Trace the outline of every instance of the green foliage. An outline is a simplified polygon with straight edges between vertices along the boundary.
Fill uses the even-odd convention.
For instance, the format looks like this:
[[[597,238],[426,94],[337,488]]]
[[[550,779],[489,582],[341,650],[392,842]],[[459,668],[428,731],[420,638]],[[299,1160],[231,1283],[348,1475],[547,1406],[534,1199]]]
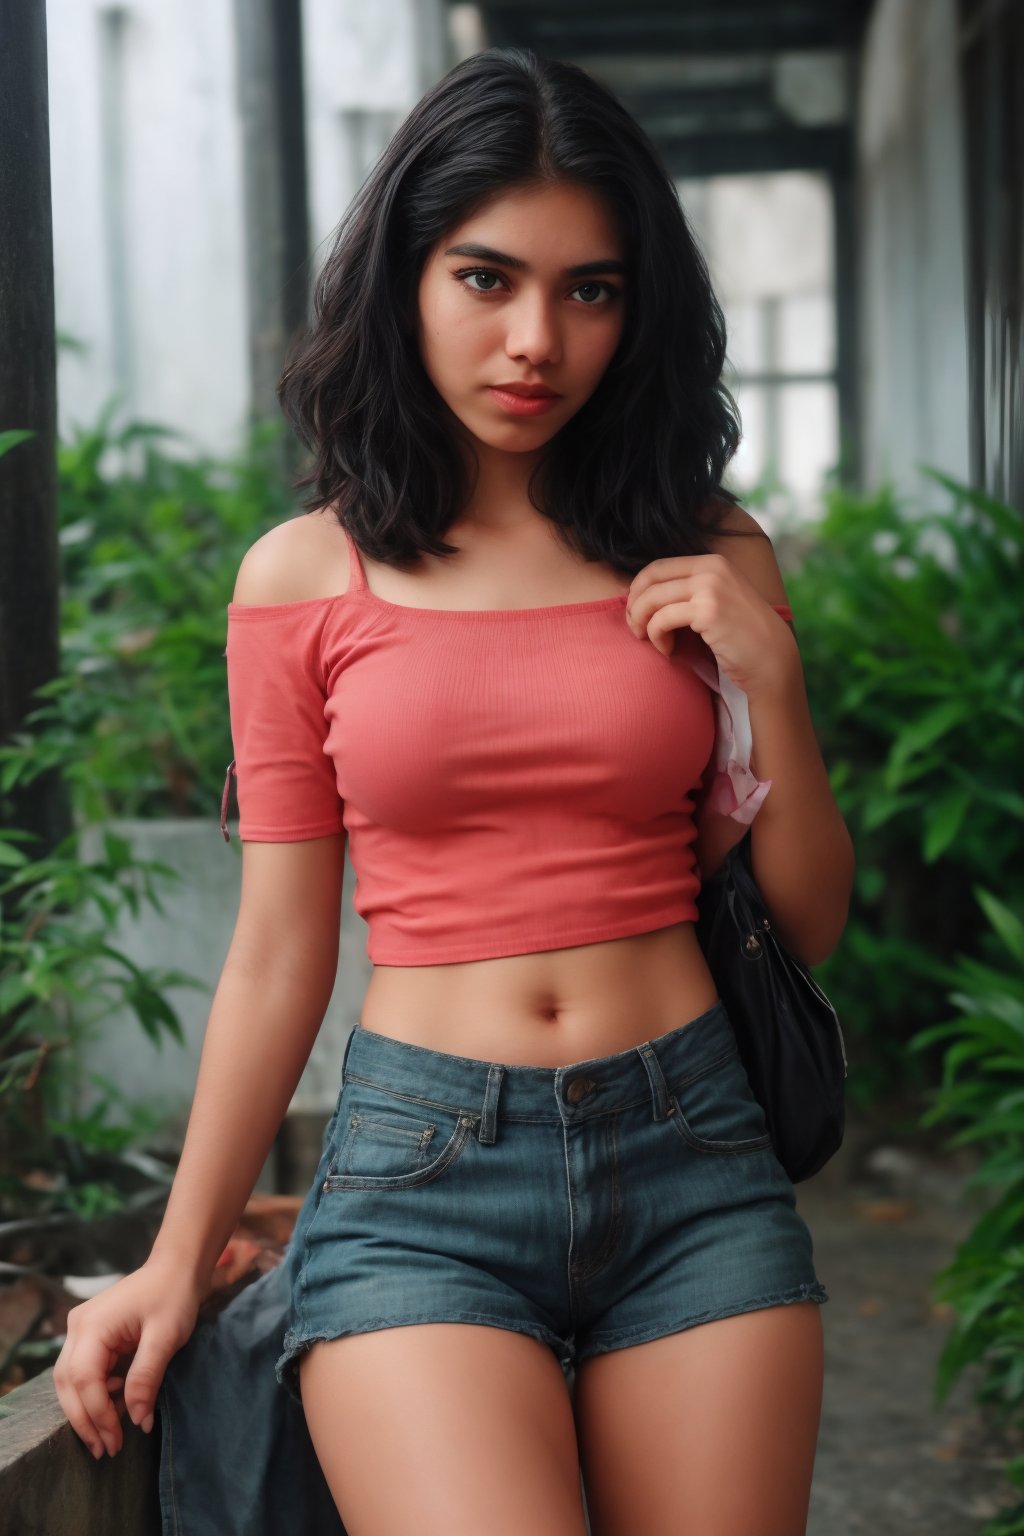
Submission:
[[[213,815],[219,813],[221,783],[231,752],[225,668],[226,607],[240,560],[256,536],[295,510],[276,468],[275,447],[281,428],[274,423],[254,429],[245,449],[235,462],[177,458],[161,451],[160,442],[178,434],[139,421],[114,432],[109,407],[94,430],[84,430],[59,449],[59,536],[62,562],[61,673],[36,691],[39,700],[10,744],[0,747],[0,793],[57,767],[69,788],[77,822],[84,824],[120,818]],[[110,461],[140,460],[137,470],[112,473]]]
[[[959,1013],[916,1034],[907,1047],[920,1052],[940,1040],[946,1043],[942,1077],[921,1124],[956,1121],[962,1128],[949,1139],[952,1146],[976,1144],[983,1156],[968,1184],[998,1190],[997,1197],[958,1249],[952,1262],[933,1278],[935,1298],[950,1303],[958,1313],[938,1362],[934,1390],[935,1407],[940,1406],[968,1364],[979,1363],[983,1375],[974,1397],[1000,1422],[1024,1431],[1024,922],[988,890],[978,887],[973,891],[1013,968],[1001,971],[962,954],[949,974],[956,989],[949,996]],[[1023,1501],[987,1527],[981,1536],[1010,1536],[1024,1531]],[[1024,1490],[1024,1456],[1018,1456],[1005,1469],[1009,1481]]]
[[[944,959],[956,950],[996,955],[995,938],[968,892],[975,883],[999,890],[1010,909],[1021,911],[1024,894],[1024,798],[1019,789],[1020,739],[1024,716],[1024,631],[1018,614],[1024,522],[1014,510],[937,472],[928,472],[946,502],[939,510],[905,509],[888,488],[869,498],[830,488],[823,520],[793,537],[800,547],[791,563],[779,539],[815,724],[836,796],[857,850],[856,884],[844,939],[823,968],[822,981],[854,1037],[849,1090],[854,1100],[923,1089],[934,1078],[937,1062],[909,1062],[906,1040],[943,1010]]]
[[[936,471],[925,471],[944,499],[938,510],[902,506],[889,488],[866,497],[831,488],[821,522],[776,537],[799,640],[811,708],[833,789],[854,841],[858,865],[849,923],[821,976],[851,1039],[849,1093],[854,1100],[930,1101],[919,1126],[959,1121],[952,1144],[977,1147],[980,1160],[971,1182],[994,1189],[995,1201],[933,1284],[957,1314],[935,1374],[936,1409],[969,1362],[983,1368],[977,1398],[1001,1421],[1024,1428],[1024,813],[1019,768],[1024,706],[1024,631],[1020,623],[1022,520],[1017,511]],[[987,1524],[981,1536],[1024,1536],[1024,1501]],[[1016,1456],[1004,1470],[1011,1484],[1024,1489],[1024,1457]],[[958,1014],[943,1018],[951,1001]]]
[[[106,1119],[117,1089],[97,1078],[106,1096],[84,1117],[75,1108],[79,1079],[74,1055],[109,1016],[126,1010],[159,1048],[167,1035],[182,1043],[181,1025],[164,992],[171,986],[202,986],[196,979],[178,971],[139,967],[109,940],[123,912],[138,913],[142,899],[162,912],[155,880],[179,878],[172,866],[135,858],[127,841],[108,829],[102,833],[103,857],[88,864],[80,861],[78,833],[61,840],[50,855],[31,859],[18,845],[28,834],[7,828],[0,833],[0,1071],[0,1220],[67,1211],[90,1217],[122,1204],[123,1181],[118,1181],[118,1157],[158,1123],[145,1106],[129,1106],[128,1124],[113,1125]]]
[[[40,688],[19,729],[0,746],[0,1219],[69,1212],[91,1219],[122,1204],[138,1141],[157,1127],[160,1118],[147,1106],[126,1104],[112,1083],[90,1074],[103,1096],[86,1115],[76,1105],[83,1078],[75,1058],[83,1043],[113,1016],[128,1013],[156,1046],[184,1037],[167,989],[204,984],[178,971],[137,966],[112,940],[123,915],[137,915],[144,901],[163,914],[158,892],[163,881],[179,878],[171,865],[137,858],[130,844],[106,825],[114,818],[216,815],[231,745],[224,660],[226,610],[240,558],[255,537],[292,510],[277,470],[278,423],[255,429],[243,453],[232,463],[171,457],[159,445],[177,434],[139,421],[114,431],[112,405],[96,425],[58,448],[59,534],[62,561],[60,673]],[[46,772],[57,772],[67,787],[75,831],[43,857],[25,853],[29,832],[14,825],[13,796]],[[95,823],[102,827],[103,857],[85,864],[80,857],[80,833]],[[34,434],[18,430],[0,433],[0,456]]]
[[[27,429],[13,429],[0,432],[0,458],[20,443],[30,439],[35,436],[35,432]]]

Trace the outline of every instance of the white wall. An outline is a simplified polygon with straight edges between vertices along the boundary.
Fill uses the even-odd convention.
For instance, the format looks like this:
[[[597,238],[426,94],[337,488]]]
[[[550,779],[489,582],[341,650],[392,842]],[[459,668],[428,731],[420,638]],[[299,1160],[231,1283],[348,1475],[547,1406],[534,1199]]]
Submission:
[[[371,5],[333,0],[304,0],[304,34],[311,239],[318,271],[331,233],[401,118],[446,70],[445,0],[377,0]]]
[[[60,352],[58,370],[59,430],[66,435],[72,422],[89,426],[114,392],[126,397],[120,419],[139,417],[183,430],[214,452],[235,436],[244,417],[246,356],[240,148],[236,109],[230,0],[170,5],[139,0],[115,8],[98,0],[47,0],[52,190],[57,328],[84,341],[85,353]]]
[[[112,394],[124,397],[117,419],[141,418],[175,428],[193,440],[179,451],[228,455],[242,439],[248,401],[242,170],[232,0],[122,0],[47,0],[51,157],[57,328],[83,341],[84,353],[61,349],[58,364],[58,425],[64,437],[74,424],[91,426]],[[304,18],[311,241],[314,258],[396,123],[447,66],[444,0],[306,0]]]

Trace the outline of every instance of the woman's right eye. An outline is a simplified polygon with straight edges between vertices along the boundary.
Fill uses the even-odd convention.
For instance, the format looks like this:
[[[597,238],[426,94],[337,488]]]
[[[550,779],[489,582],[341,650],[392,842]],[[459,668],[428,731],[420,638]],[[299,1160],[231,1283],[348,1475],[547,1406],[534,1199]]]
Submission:
[[[470,286],[464,280],[471,277],[478,277],[494,279],[500,279],[500,274],[488,269],[462,269],[451,274],[454,280],[464,286]],[[490,293],[496,291],[495,288],[470,288],[470,291],[477,293]]]

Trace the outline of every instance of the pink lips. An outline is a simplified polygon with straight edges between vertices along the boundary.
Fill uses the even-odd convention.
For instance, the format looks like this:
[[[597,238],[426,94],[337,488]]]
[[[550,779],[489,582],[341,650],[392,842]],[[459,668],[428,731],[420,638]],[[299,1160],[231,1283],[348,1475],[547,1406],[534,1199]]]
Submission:
[[[533,416],[541,414],[552,407],[560,397],[556,395],[522,395],[488,385],[488,391],[500,406],[511,414],[525,416]]]

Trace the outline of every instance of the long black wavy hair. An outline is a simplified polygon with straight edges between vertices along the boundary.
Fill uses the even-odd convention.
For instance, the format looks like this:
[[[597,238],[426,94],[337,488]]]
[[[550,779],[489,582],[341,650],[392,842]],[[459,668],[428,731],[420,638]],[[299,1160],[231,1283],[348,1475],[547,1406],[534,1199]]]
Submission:
[[[468,468],[446,418],[447,409],[423,367],[414,327],[420,275],[434,245],[493,198],[513,189],[567,181],[601,196],[623,240],[628,272],[622,337],[601,381],[584,405],[544,446],[529,481],[529,501],[556,526],[569,549],[631,575],[659,556],[707,553],[706,536],[739,500],[719,482],[741,439],[737,404],[720,380],[727,346],[724,317],[674,185],[646,133],[612,93],[578,66],[519,47],[493,47],[462,60],[428,91],[402,122],[342,218],[315,287],[312,323],[291,347],[277,390],[282,410],[314,460],[292,489],[313,488],[302,504],[307,512],[328,505],[369,557],[398,567],[417,563],[420,553],[456,554],[442,536],[465,507],[472,488]]]

